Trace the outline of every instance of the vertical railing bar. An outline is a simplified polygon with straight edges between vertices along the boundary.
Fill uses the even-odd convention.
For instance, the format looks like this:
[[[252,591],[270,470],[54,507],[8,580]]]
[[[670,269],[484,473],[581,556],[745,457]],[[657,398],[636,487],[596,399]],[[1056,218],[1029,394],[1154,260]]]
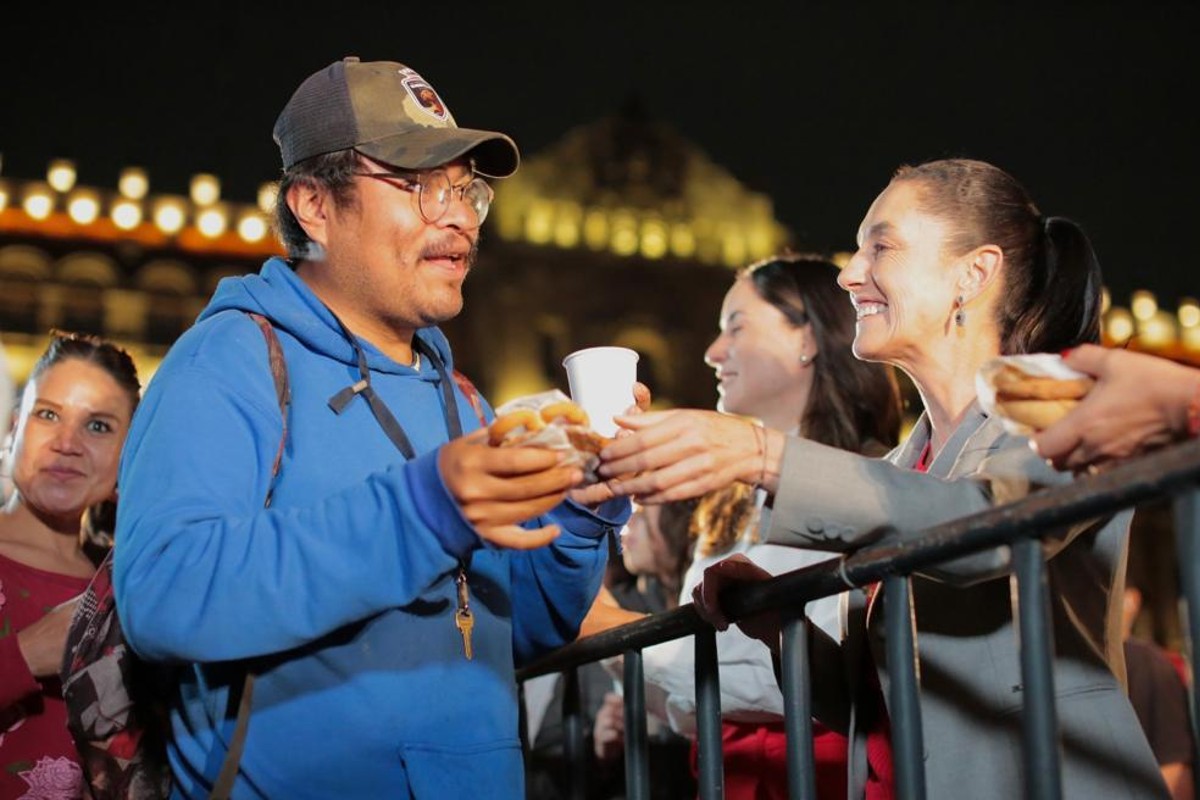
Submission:
[[[715,630],[707,629],[695,634],[695,676],[697,719],[698,775],[698,797],[702,800],[720,800],[724,797],[719,674]]]
[[[1062,796],[1061,763],[1052,665],[1053,653],[1053,633],[1042,541],[1028,538],[1015,541],[1012,546],[1017,603],[1017,635],[1019,644],[1023,686],[1022,723],[1026,797],[1032,800],[1059,800]]]
[[[787,739],[787,759],[788,793],[790,800],[816,800],[815,763],[813,744],[811,689],[807,622],[802,609],[788,608],[783,610],[781,677],[784,702],[784,722]]]
[[[1191,709],[1193,764],[1200,764],[1200,662],[1200,603],[1200,563],[1196,562],[1200,555],[1200,488],[1189,488],[1174,498],[1174,514],[1179,568],[1180,591],[1185,601],[1184,605],[1188,635],[1188,653],[1192,679],[1189,694]]]
[[[649,782],[646,711],[642,655],[641,650],[633,649],[624,652],[624,675],[623,692],[624,700],[626,791],[626,800],[649,800]]]
[[[890,681],[889,698],[889,712],[892,728],[896,796],[904,800],[925,800],[924,747],[918,683],[915,638],[910,605],[910,586],[908,577],[903,575],[891,575],[884,580],[884,604],[886,655]]]
[[[563,681],[562,720],[564,742],[565,766],[568,771],[567,782],[571,800],[584,800],[586,793],[586,766],[585,739],[580,686],[577,669],[572,668],[563,672],[559,679]]]

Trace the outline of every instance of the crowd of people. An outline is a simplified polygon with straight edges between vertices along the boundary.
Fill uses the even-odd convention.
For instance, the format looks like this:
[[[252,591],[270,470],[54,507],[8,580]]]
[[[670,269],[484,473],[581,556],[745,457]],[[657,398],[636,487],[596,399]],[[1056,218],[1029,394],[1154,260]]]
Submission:
[[[1015,177],[988,163],[955,158],[899,168],[867,209],[847,266],[787,252],[738,272],[718,313],[719,334],[704,356],[718,378],[718,409],[650,410],[652,388],[637,384],[618,436],[601,451],[598,483],[544,447],[486,447],[491,406],[459,372],[440,325],[458,315],[495,181],[518,169],[518,147],[503,133],[459,127],[430,83],[405,64],[342,59],[307,77],[283,107],[273,131],[283,161],[275,224],[288,255],[269,259],[257,274],[224,279],[193,326],[174,344],[144,393],[128,353],[95,337],[56,333],[22,389],[4,452],[6,495],[0,522],[0,793],[5,797],[159,796],[164,787],[106,786],[78,756],[59,679],[80,595],[108,571],[129,650],[170,677],[162,699],[171,795],[178,797],[525,797],[526,772],[517,720],[536,706],[532,740],[556,730],[545,699],[520,701],[515,668],[574,640],[690,601],[717,628],[727,797],[786,797],[784,708],[779,686],[780,619],[769,613],[730,625],[719,600],[724,587],[754,582],[1074,481],[1076,474],[1200,435],[1200,372],[1161,358],[1099,347],[1101,270],[1086,234],[1070,219],[1044,215]],[[1122,621],[1131,512],[1125,511],[1063,527],[1044,537],[1065,797],[1151,798],[1191,796],[1191,746],[1159,747],[1128,690]],[[929,797],[1021,797],[1020,711],[1024,693],[1010,589],[1010,554],[1001,548],[926,568],[911,577]],[[809,604],[817,782],[821,798],[894,796],[883,596],[857,589]],[[974,377],[995,356],[1055,352],[1096,383],[1074,412],[1030,438],[1011,433],[981,407]],[[672,778],[694,769],[695,700],[689,639],[646,650],[645,677]],[[620,760],[624,710],[606,667],[589,707],[594,764]],[[119,508],[104,569],[86,546],[101,506]],[[913,382],[924,411],[902,442],[896,369]],[[624,582],[611,580],[609,545],[625,529]],[[529,791],[562,792],[559,776],[530,781]]]

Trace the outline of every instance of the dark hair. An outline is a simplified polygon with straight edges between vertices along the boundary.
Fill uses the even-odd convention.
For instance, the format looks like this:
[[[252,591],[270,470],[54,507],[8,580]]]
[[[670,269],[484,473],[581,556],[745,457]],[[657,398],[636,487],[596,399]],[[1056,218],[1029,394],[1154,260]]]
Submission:
[[[1059,217],[1044,218],[1022,185],[1008,173],[986,162],[963,159],[946,159],[898,169],[892,181],[913,181],[921,186],[921,209],[950,223],[954,229],[946,245],[956,256],[988,243],[1000,247],[1004,255],[1004,290],[998,312],[1002,354],[1056,352],[1085,343],[1094,343],[1100,340],[1101,278],[1099,265],[1087,235],[1074,221]]]
[[[360,157],[356,151],[349,149],[320,155],[300,161],[284,171],[280,180],[275,203],[274,225],[277,236],[285,248],[290,259],[297,259],[309,257],[314,244],[295,217],[287,202],[288,190],[294,185],[315,185],[329,191],[335,205],[340,208],[351,206],[356,202],[353,177],[360,167]]]
[[[72,359],[84,361],[103,369],[128,395],[134,410],[140,399],[141,386],[133,360],[125,350],[104,339],[92,335],[51,330],[49,345],[31,369],[28,383],[32,383],[50,368],[61,362]]]
[[[857,453],[881,454],[898,442],[901,422],[901,409],[898,386],[891,366],[858,360],[852,350],[855,328],[855,312],[844,291],[837,285],[838,267],[820,257],[787,252],[745,268],[738,273],[738,279],[748,279],[761,298],[780,311],[795,326],[810,325],[817,344],[817,355],[812,363],[813,380],[805,409],[799,410],[801,434],[811,440]],[[699,539],[697,550],[702,556],[726,551],[734,543],[749,523],[754,511],[752,487],[736,484],[706,496],[693,521],[693,532]]]
[[[748,278],[759,296],[781,312],[795,326],[810,325],[817,344],[817,354],[812,363],[813,381],[805,409],[800,410],[801,434],[809,439],[853,452],[862,452],[870,441],[891,446],[898,441],[901,418],[898,388],[892,368],[881,364],[862,361],[853,356],[852,346],[855,333],[855,314],[846,294],[837,283],[838,267],[816,256],[785,253],[768,260],[754,264],[739,272],[738,278]]]

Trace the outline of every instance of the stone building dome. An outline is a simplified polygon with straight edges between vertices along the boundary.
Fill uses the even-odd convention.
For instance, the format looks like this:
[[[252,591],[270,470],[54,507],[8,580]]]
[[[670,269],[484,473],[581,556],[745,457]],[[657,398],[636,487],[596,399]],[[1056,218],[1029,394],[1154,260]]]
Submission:
[[[747,190],[735,177],[665,123],[649,119],[638,100],[631,100],[616,114],[567,132],[559,141],[526,160],[514,177],[496,182],[495,231],[503,240],[572,249],[577,248],[652,259],[671,258],[738,267],[777,252],[789,239],[788,231],[775,219],[770,197]]]

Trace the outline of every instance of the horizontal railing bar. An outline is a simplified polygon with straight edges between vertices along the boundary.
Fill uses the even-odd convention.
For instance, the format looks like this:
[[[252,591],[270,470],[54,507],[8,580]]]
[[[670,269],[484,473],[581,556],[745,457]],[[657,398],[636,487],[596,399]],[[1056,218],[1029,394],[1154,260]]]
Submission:
[[[1008,544],[1032,531],[1046,531],[1062,525],[1112,513],[1155,497],[1176,493],[1200,481],[1200,439],[1168,447],[1097,474],[1082,476],[1069,484],[1036,492],[1021,500],[931,527],[904,541],[890,540],[864,548],[840,560],[830,560],[753,585],[732,589],[721,600],[731,622],[759,612],[836,594],[851,586],[863,586],[890,576],[919,572],[922,567]],[[569,644],[518,671],[519,681],[620,654],[627,649],[640,649],[694,633],[707,627],[689,603],[679,608],[593,635]]]

